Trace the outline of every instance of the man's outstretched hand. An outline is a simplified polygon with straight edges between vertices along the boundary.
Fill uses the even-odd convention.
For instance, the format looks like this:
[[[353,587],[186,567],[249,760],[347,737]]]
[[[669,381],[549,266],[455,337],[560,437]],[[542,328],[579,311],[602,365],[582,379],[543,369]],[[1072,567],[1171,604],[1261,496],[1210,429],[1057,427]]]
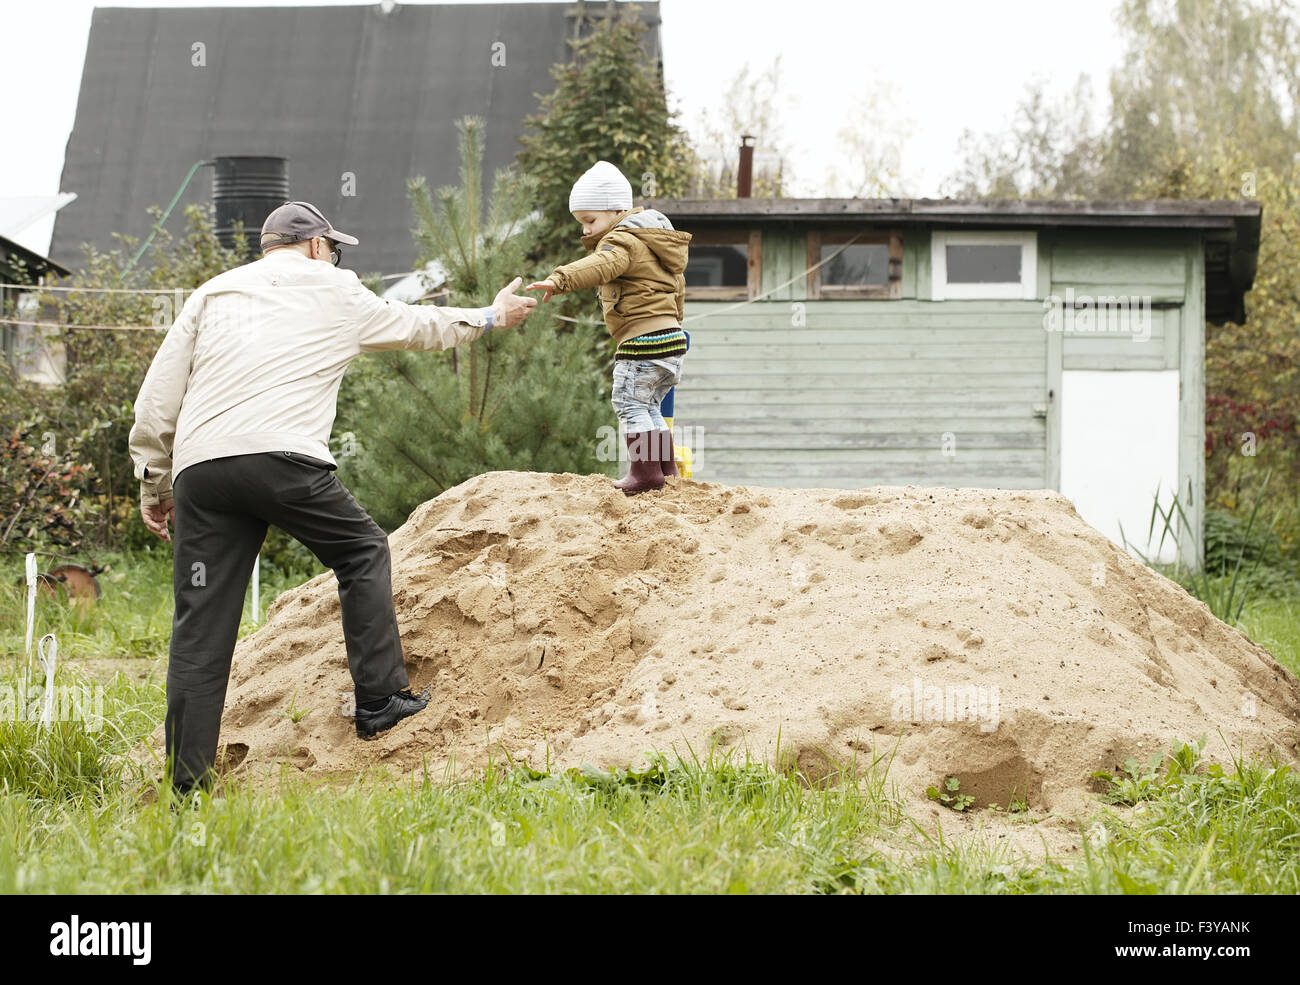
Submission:
[[[522,277],[517,277],[498,292],[493,304],[495,328],[507,328],[520,324],[537,304],[537,299],[515,295],[515,291],[522,282]]]
[[[169,500],[162,504],[142,505],[141,510],[143,520],[147,528],[161,538],[169,542],[171,538],[167,525],[167,521],[174,518],[174,500]]]

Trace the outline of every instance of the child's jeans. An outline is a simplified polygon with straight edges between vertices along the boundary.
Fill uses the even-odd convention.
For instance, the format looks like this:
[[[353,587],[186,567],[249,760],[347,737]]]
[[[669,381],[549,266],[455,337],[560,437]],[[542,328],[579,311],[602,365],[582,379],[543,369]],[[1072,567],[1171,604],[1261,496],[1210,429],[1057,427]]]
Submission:
[[[660,410],[661,402],[670,389],[679,384],[682,377],[683,355],[652,360],[616,359],[613,373],[612,404],[626,432],[630,434],[668,429]]]

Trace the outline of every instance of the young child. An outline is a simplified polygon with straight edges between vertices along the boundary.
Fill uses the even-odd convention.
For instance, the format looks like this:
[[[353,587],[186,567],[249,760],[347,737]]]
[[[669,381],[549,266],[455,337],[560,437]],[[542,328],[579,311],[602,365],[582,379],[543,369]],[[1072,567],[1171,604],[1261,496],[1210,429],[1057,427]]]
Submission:
[[[629,474],[614,485],[628,495],[663,487],[665,476],[678,476],[671,433],[659,409],[664,396],[680,382],[687,341],[682,325],[689,234],[675,229],[661,212],[632,206],[632,188],[622,173],[609,162],[599,161],[575,182],[569,200],[569,209],[582,227],[582,245],[593,251],[589,256],[556,268],[546,280],[529,284],[525,290],[543,290],[542,302],[554,294],[596,286],[609,334],[616,344],[611,403],[624,427],[630,462]]]

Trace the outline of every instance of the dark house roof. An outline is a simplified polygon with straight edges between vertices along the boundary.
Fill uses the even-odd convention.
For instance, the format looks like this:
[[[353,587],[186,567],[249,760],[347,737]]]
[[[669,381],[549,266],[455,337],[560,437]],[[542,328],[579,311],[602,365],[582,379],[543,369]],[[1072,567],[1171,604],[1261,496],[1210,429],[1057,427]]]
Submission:
[[[1244,296],[1254,282],[1260,237],[1261,205],[1253,201],[1155,200],[1088,201],[1084,200],[902,199],[851,199],[732,198],[726,199],[655,199],[643,204],[661,210],[682,227],[764,223],[825,224],[839,221],[858,224],[967,226],[973,228],[1114,228],[1195,230],[1201,233],[1205,251],[1206,317],[1212,323],[1245,322]]]
[[[75,123],[67,148],[61,188],[79,196],[58,215],[50,254],[64,265],[81,266],[83,241],[110,250],[114,231],[144,239],[151,227],[148,206],[166,206],[195,162],[230,155],[287,156],[290,197],[312,201],[336,224],[362,241],[344,260],[357,271],[393,273],[411,270],[418,254],[409,231],[414,224],[405,180],[423,174],[432,188],[457,182],[459,161],[454,121],[470,113],[487,119],[484,163],[487,176],[515,160],[524,117],[536,111],[540,95],[552,90],[550,68],[571,56],[566,40],[601,14],[603,3],[491,4],[159,9],[96,8],[93,15]],[[212,171],[201,168],[176,207],[166,227],[179,230],[184,205],[211,202]],[[640,4],[653,59],[659,59],[657,2]],[[192,65],[192,45],[205,44],[205,66]],[[355,174],[355,196],[343,196],[343,173]]]

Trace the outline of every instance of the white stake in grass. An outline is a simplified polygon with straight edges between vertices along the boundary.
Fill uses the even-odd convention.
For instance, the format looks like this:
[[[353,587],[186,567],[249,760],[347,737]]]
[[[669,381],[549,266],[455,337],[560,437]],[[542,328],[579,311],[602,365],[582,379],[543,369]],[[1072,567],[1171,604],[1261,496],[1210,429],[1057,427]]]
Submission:
[[[27,552],[25,560],[26,564],[26,579],[27,599],[26,622],[25,653],[27,664],[27,674],[30,678],[31,666],[31,658],[34,628],[34,615],[36,595],[37,575],[37,569],[36,554]]]
[[[57,657],[57,640],[54,634],[47,634],[41,638],[38,649],[38,658],[45,673],[45,685],[43,706],[39,724],[41,728],[48,727],[54,719],[55,693],[54,685]]]

